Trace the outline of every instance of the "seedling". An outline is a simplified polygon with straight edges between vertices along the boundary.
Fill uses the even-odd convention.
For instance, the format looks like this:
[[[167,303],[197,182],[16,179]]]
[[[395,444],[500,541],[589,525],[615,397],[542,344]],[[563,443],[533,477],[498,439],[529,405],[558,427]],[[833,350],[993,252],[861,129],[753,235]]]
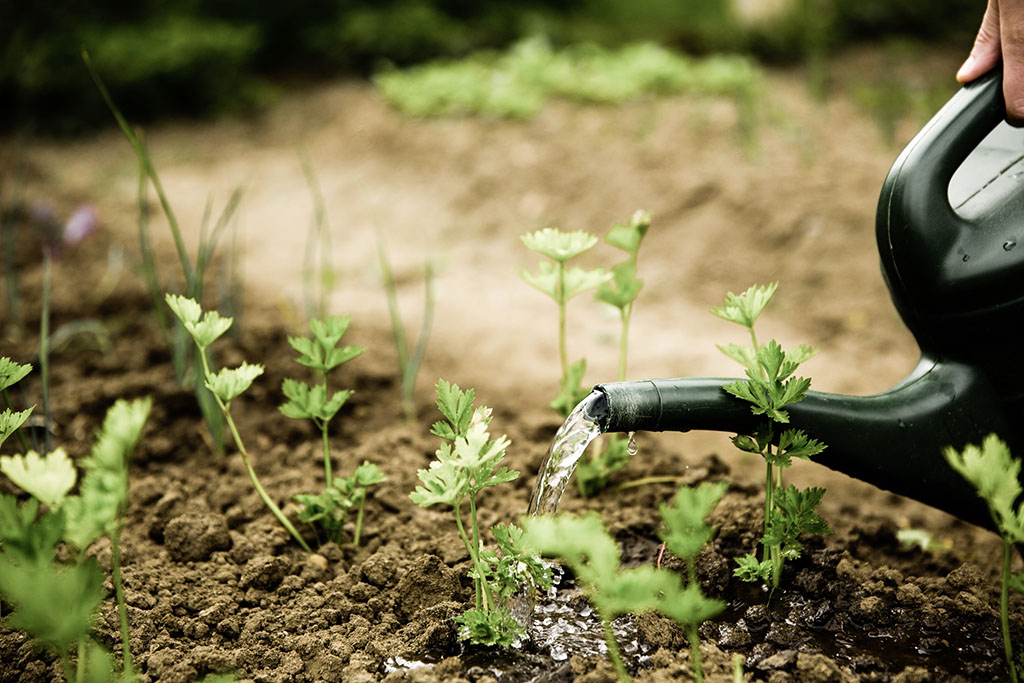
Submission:
[[[130,402],[119,400],[110,408],[89,456],[82,463],[83,472],[78,495],[67,495],[78,479],[74,465],[61,447],[43,457],[31,451],[23,455],[0,457],[0,471],[33,497],[19,506],[14,496],[0,495],[0,591],[15,608],[7,624],[30,633],[39,643],[56,651],[64,663],[65,677],[70,681],[97,680],[111,669],[109,655],[89,638],[93,616],[104,596],[102,572],[93,558],[85,558],[85,550],[102,535],[110,539],[112,575],[120,623],[125,680],[134,677],[120,558],[120,536],[128,494],[128,459],[140,436],[152,405],[149,398]],[[54,563],[55,548],[61,541],[78,550],[76,562],[67,568]],[[70,648],[75,643],[78,648],[78,672],[70,665]]]
[[[705,597],[695,578],[684,586],[680,576],[674,572],[650,566],[622,569],[618,547],[595,513],[580,518],[563,515],[524,518],[525,544],[528,551],[563,560],[571,569],[597,611],[602,624],[609,655],[620,681],[630,681],[611,623],[619,615],[659,611],[682,625],[689,639],[695,680],[703,681],[698,635],[699,625],[719,613],[726,606],[723,601]],[[665,539],[685,552],[693,552],[688,562],[690,568],[696,553],[711,537],[711,530],[703,522],[724,491],[724,485],[704,485],[694,493],[679,493],[674,508],[663,507],[662,512],[667,528]]]
[[[312,385],[293,379],[284,379],[281,390],[289,400],[280,406],[280,411],[290,419],[310,419],[321,432],[325,477],[325,485],[330,486],[333,481],[329,440],[329,423],[352,394],[352,390],[342,390],[329,394],[327,376],[330,371],[362,354],[365,347],[352,345],[338,346],[350,323],[350,316],[333,316],[325,320],[315,319],[309,322],[313,337],[289,337],[288,342],[299,355],[296,361],[314,371],[318,381]]]
[[[976,488],[979,496],[986,501],[991,516],[1003,541],[1003,555],[1000,597],[1000,616],[1005,656],[1011,680],[1017,683],[1019,674],[1017,661],[1014,657],[1009,624],[1009,589],[1024,594],[1024,572],[1011,572],[1011,557],[1013,545],[1024,543],[1024,502],[1019,501],[1022,491],[1019,479],[1022,461],[1012,457],[1007,445],[994,434],[989,434],[980,447],[968,444],[961,453],[950,447],[944,450],[944,456],[951,466]]]
[[[359,547],[364,513],[364,506],[368,487],[386,480],[385,476],[374,463],[364,461],[351,476],[344,478],[336,477],[322,494],[300,494],[293,497],[304,506],[297,516],[300,521],[318,525],[325,531],[329,540],[341,545],[343,528],[348,519],[350,511],[355,507],[357,513],[353,534],[353,547]]]
[[[611,277],[603,268],[585,270],[579,267],[567,268],[567,262],[592,248],[597,242],[597,237],[583,231],[563,232],[552,227],[521,235],[521,240],[526,247],[550,259],[539,263],[537,273],[521,270],[520,275],[529,284],[553,299],[558,307],[558,343],[561,372],[560,392],[551,405],[564,419],[588,393],[581,385],[586,368],[586,358],[570,364],[567,346],[567,329],[566,308],[568,301],[584,292],[595,289]]]
[[[271,512],[304,550],[311,552],[308,545],[277,505],[269,496],[260,482],[251,464],[248,452],[230,413],[230,402],[249,388],[254,380],[263,373],[263,366],[243,362],[239,367],[222,369],[216,373],[211,372],[207,351],[210,345],[227,331],[233,322],[231,318],[221,316],[215,311],[204,312],[198,302],[184,296],[168,294],[164,299],[193,339],[200,357],[205,386],[211,393],[231,433],[251,482],[261,499]]]
[[[729,291],[724,305],[710,309],[716,316],[743,326],[749,331],[751,346],[726,345],[718,347],[724,354],[743,365],[748,379],[729,383],[722,388],[734,396],[751,404],[753,414],[765,417],[752,435],[736,435],[731,441],[741,450],[761,455],[766,464],[765,487],[764,553],[760,561],[752,554],[739,558],[735,575],[745,581],[761,581],[770,586],[772,592],[779,586],[784,561],[798,558],[802,552],[801,533],[829,534],[829,526],[815,513],[826,490],[818,487],[799,490],[794,486],[783,488],[782,470],[792,465],[792,458],[807,459],[822,452],[826,446],[797,428],[779,429],[790,421],[785,408],[802,400],[810,386],[810,379],[793,376],[799,365],[814,355],[815,350],[804,344],[785,352],[774,339],[766,345],[759,344],[754,328],[755,322],[776,291],[777,282],[766,286],[753,286],[738,296]]]
[[[433,276],[433,266],[429,260],[425,263],[424,288],[424,307],[418,336],[414,348],[410,346],[398,306],[397,289],[383,238],[378,231],[377,239],[379,260],[398,360],[403,411],[407,421],[414,422],[416,416],[415,393],[416,379],[424,357],[433,321],[434,303]]]
[[[15,411],[9,395],[8,389],[27,375],[33,367],[29,364],[20,364],[7,357],[0,357],[0,392],[3,396],[5,405],[4,409],[0,414],[0,447],[6,439],[14,433],[18,432],[23,448],[27,451],[27,439],[18,431],[31,414],[34,406],[22,411]]]
[[[501,554],[483,548],[477,517],[477,495],[481,490],[517,479],[520,473],[500,464],[510,443],[504,435],[492,441],[488,432],[491,410],[485,407],[474,408],[475,392],[471,389],[464,391],[457,386],[442,379],[436,384],[437,406],[445,419],[434,424],[430,432],[444,440],[429,468],[417,471],[421,483],[409,498],[421,508],[443,503],[452,507],[459,533],[470,557],[475,590],[475,606],[456,619],[459,626],[459,637],[475,644],[509,646],[524,634],[524,630],[514,619],[506,603],[525,585],[547,588],[552,584],[550,570],[540,561],[523,553],[522,531],[513,526],[492,528]],[[469,534],[466,530],[462,511],[463,502],[468,502],[471,526]]]
[[[650,212],[640,210],[634,213],[627,225],[616,224],[605,236],[605,242],[627,253],[627,260],[611,268],[611,278],[598,286],[595,299],[618,309],[620,320],[618,367],[618,381],[625,381],[627,377],[629,326],[634,304],[643,286],[643,281],[637,277],[637,258],[640,245],[651,223]],[[610,475],[624,467],[629,462],[630,454],[627,440],[616,434],[608,434],[602,441],[599,449],[594,449],[594,454],[580,463],[575,473],[578,489],[583,497],[590,497],[607,487]]]

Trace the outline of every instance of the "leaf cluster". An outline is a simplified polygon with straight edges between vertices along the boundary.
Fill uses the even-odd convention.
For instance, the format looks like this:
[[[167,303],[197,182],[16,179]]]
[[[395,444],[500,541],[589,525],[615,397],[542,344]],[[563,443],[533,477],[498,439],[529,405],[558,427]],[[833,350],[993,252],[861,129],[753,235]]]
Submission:
[[[410,496],[411,501],[424,508],[441,503],[458,508],[466,497],[474,498],[482,489],[515,480],[520,473],[500,464],[510,443],[505,434],[492,441],[487,430],[491,420],[490,409],[483,407],[473,409],[474,390],[463,391],[455,384],[440,379],[437,384],[437,406],[445,419],[434,424],[430,432],[446,441],[435,453],[437,459],[431,462],[429,468],[417,471],[421,484]]]
[[[979,496],[985,500],[1002,536],[1014,543],[1024,543],[1024,502],[1018,503],[1022,490],[1019,480],[1021,460],[1013,458],[1007,445],[996,434],[989,434],[979,446],[968,443],[960,453],[950,446],[943,453],[947,462],[977,490]]]
[[[801,534],[826,535],[831,533],[830,527],[816,512],[826,490],[820,487],[812,487],[805,489],[798,489],[794,484],[786,488],[775,492],[774,502],[777,513],[769,520],[768,531],[762,542],[766,545],[779,547],[785,561],[800,558],[803,547],[798,539]]]
[[[775,340],[771,340],[768,344],[757,348],[754,353],[755,367],[746,369],[747,380],[729,383],[723,387],[728,393],[752,404],[751,409],[754,415],[764,415],[774,422],[781,423],[788,423],[790,418],[784,407],[802,401],[810,387],[811,379],[792,376],[802,362],[814,354],[810,347],[802,346],[788,352],[783,350]]]
[[[109,409],[91,452],[80,465],[83,471],[77,496],[68,494],[78,479],[78,472],[64,450],[59,448],[43,457],[34,452],[0,458],[0,470],[32,497],[20,505],[13,495],[0,495],[0,592],[15,607],[7,622],[11,627],[27,631],[40,642],[61,652],[72,643],[87,638],[93,615],[104,596],[102,571],[93,559],[81,560],[82,553],[97,538],[119,533],[127,497],[128,456],[135,447],[152,407],[149,398],[132,401],[119,400]],[[55,563],[55,550],[62,541],[78,549],[79,560],[66,567]],[[88,655],[96,661],[104,659],[100,654]]]
[[[660,504],[659,509],[666,528],[660,535],[670,551],[687,562],[691,567],[699,551],[713,538],[714,529],[708,522],[708,518],[723,496],[728,486],[726,482],[706,483],[694,488],[685,485],[679,488],[671,504]]]
[[[299,355],[297,362],[321,374],[325,374],[342,364],[364,353],[365,347],[353,345],[338,346],[350,323],[350,316],[331,316],[324,320],[314,319],[309,322],[313,338],[289,336],[288,342]]]
[[[347,522],[351,511],[360,509],[365,502],[368,488],[373,485],[385,481],[385,477],[376,464],[365,460],[349,477],[335,477],[332,483],[321,494],[299,494],[294,496],[295,500],[303,505],[297,516],[300,521],[318,525],[327,535],[329,539],[339,544],[341,543],[343,528]]]
[[[5,356],[0,358],[0,392],[5,392],[10,387],[28,375],[32,368],[31,364],[20,364]],[[21,427],[31,414],[35,406],[22,411],[14,411],[9,406],[0,413],[0,446],[11,435]]]

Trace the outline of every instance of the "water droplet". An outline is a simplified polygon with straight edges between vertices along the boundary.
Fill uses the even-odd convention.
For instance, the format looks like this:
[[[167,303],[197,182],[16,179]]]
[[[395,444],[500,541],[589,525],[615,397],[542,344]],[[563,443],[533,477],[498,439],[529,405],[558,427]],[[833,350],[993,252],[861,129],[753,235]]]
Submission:
[[[1003,249],[1006,251],[1010,251],[1015,248],[1016,244],[1016,240],[1010,239],[1003,243]]]
[[[635,456],[638,452],[638,447],[635,436],[635,432],[629,432],[627,445],[626,452],[630,457]]]
[[[1010,178],[1014,180],[1020,180],[1023,176],[1024,178],[1024,172],[1019,172],[1011,174]]]
[[[968,262],[970,260],[970,256],[968,254],[964,254],[962,258],[963,263],[964,262]]]

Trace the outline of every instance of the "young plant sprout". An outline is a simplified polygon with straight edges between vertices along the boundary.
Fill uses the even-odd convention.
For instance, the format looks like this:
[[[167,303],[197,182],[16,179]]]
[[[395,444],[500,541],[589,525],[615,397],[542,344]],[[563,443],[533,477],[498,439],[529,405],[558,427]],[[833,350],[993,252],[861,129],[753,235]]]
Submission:
[[[1019,501],[1022,491],[1019,481],[1021,460],[1012,457],[1007,445],[994,434],[989,434],[980,447],[968,444],[961,453],[950,447],[944,450],[944,456],[951,466],[976,488],[979,496],[985,500],[992,518],[1003,541],[1003,554],[1000,597],[1000,614],[1004,651],[1011,681],[1017,683],[1019,673],[1012,646],[1009,621],[1009,589],[1024,594],[1024,572],[1011,572],[1010,566],[1013,546],[1024,542],[1024,502]]]
[[[167,294],[165,298],[168,305],[193,339],[200,357],[205,385],[210,391],[231,433],[251,482],[261,499],[283,526],[304,550],[311,552],[308,545],[277,505],[269,496],[260,482],[253,468],[247,451],[230,413],[230,402],[244,392],[263,371],[263,366],[244,362],[237,368],[225,368],[216,373],[211,372],[207,351],[210,345],[227,331],[233,322],[231,318],[221,316],[215,311],[203,312],[199,303],[192,299],[178,295]]]
[[[0,446],[2,446],[5,440],[17,431],[24,450],[28,449],[27,441],[22,433],[18,431],[31,414],[34,406],[22,411],[15,411],[9,395],[8,389],[27,375],[33,367],[29,364],[20,364],[7,357],[0,357],[0,393],[3,397],[5,406],[0,415]]]
[[[377,237],[378,253],[384,289],[387,299],[388,309],[398,360],[403,411],[407,421],[414,422],[416,417],[415,392],[415,384],[426,350],[433,321],[435,299],[433,286],[434,268],[429,259],[425,264],[424,283],[424,307],[418,335],[415,346],[410,346],[398,304],[397,289],[384,239],[378,231]]]
[[[352,509],[356,508],[356,517],[353,535],[353,546],[358,548],[360,544],[365,502],[368,487],[387,480],[375,463],[364,461],[351,476],[345,478],[335,477],[330,485],[321,494],[299,494],[294,496],[295,500],[304,506],[298,515],[298,520],[317,525],[324,530],[328,540],[341,545],[343,528]]]
[[[585,270],[579,267],[567,268],[567,262],[592,248],[597,242],[597,237],[583,231],[563,232],[554,228],[547,228],[522,235],[521,240],[526,247],[550,259],[539,263],[537,273],[521,270],[520,275],[527,283],[552,298],[558,306],[558,343],[561,373],[559,394],[551,405],[564,419],[587,393],[581,386],[586,367],[585,357],[570,364],[567,346],[567,329],[566,308],[568,301],[582,293],[596,288],[611,277],[603,268]]]
[[[724,305],[710,309],[716,316],[743,326],[749,331],[751,346],[727,345],[717,347],[727,356],[743,365],[748,378],[722,386],[728,393],[751,404],[753,414],[765,417],[752,435],[738,435],[731,440],[740,450],[761,455],[766,465],[765,488],[764,554],[759,562],[753,553],[738,559],[735,575],[745,581],[763,581],[773,591],[779,586],[784,561],[798,558],[803,550],[799,538],[802,533],[829,534],[829,526],[816,513],[826,489],[816,487],[800,490],[793,486],[783,487],[782,470],[792,465],[792,458],[807,459],[822,452],[826,446],[798,429],[781,427],[790,422],[785,407],[803,400],[811,379],[793,376],[799,365],[813,356],[816,350],[803,344],[785,352],[774,339],[765,345],[759,344],[754,328],[755,322],[776,291],[777,282],[766,286],[753,286],[740,295],[729,292]]]
[[[43,457],[32,451],[22,455],[0,457],[0,470],[13,482],[33,497],[19,506],[14,496],[0,495],[0,591],[15,608],[7,623],[32,635],[39,643],[54,650],[61,657],[67,681],[112,680],[109,655],[89,637],[95,612],[104,596],[102,572],[94,558],[85,558],[85,551],[95,540],[105,536],[110,540],[112,574],[121,631],[124,681],[134,677],[120,556],[120,537],[128,495],[128,459],[139,438],[151,408],[150,398],[128,402],[120,399],[110,408],[89,456],[81,463],[84,471],[77,495],[68,495],[78,478],[74,465],[61,447]],[[55,549],[61,541],[77,551],[74,564],[65,567],[55,564]],[[77,672],[70,664],[71,645],[77,645],[78,659]]]
[[[463,391],[456,385],[441,379],[436,385],[437,406],[445,419],[434,424],[430,432],[444,440],[429,468],[417,471],[421,483],[409,498],[421,508],[443,503],[453,508],[457,527],[471,560],[475,592],[475,606],[456,619],[459,626],[459,637],[475,644],[509,646],[524,634],[523,627],[517,623],[506,604],[523,585],[536,586],[546,590],[552,583],[550,569],[541,561],[524,553],[521,530],[514,526],[492,528],[501,554],[484,549],[478,523],[476,497],[481,490],[517,479],[520,473],[501,465],[510,441],[504,435],[492,441],[487,428],[491,420],[490,408],[474,408],[475,392],[471,389]],[[468,502],[471,527],[467,534],[462,512],[463,502]]]
[[[527,551],[564,560],[586,591],[601,620],[609,655],[620,681],[630,681],[611,623],[619,615],[658,611],[682,625],[689,640],[695,680],[702,681],[703,675],[697,630],[700,624],[718,614],[726,606],[723,601],[705,597],[694,577],[684,585],[678,573],[651,566],[622,569],[618,547],[595,513],[582,517],[561,515],[525,518],[522,522],[525,529],[524,543]],[[710,540],[713,531],[704,521],[725,490],[724,484],[703,485],[697,492],[679,493],[673,508],[663,507],[662,512],[667,529],[665,539],[688,555],[688,572],[693,574],[693,561],[702,546]]]
[[[643,281],[637,277],[637,257],[640,245],[651,223],[650,212],[639,210],[633,214],[627,225],[616,224],[605,236],[605,242],[627,253],[627,260],[611,268],[611,278],[598,286],[595,299],[618,309],[620,321],[618,364],[618,381],[625,381],[627,377],[627,367],[629,327],[634,304],[643,286]],[[628,463],[630,456],[627,440],[616,434],[608,434],[600,443],[600,448],[593,449],[594,455],[579,462],[575,475],[580,494],[590,498],[607,487],[610,476]]]

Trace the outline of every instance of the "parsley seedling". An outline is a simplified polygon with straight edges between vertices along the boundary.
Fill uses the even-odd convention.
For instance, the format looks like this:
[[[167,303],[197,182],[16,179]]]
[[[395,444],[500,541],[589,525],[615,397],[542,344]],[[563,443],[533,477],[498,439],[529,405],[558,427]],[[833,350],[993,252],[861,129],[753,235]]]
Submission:
[[[563,515],[534,517],[523,519],[526,550],[545,556],[560,558],[569,566],[595,608],[601,620],[609,655],[620,681],[630,681],[612,626],[612,620],[621,615],[659,611],[684,626],[690,642],[695,679],[701,681],[703,677],[697,630],[700,624],[718,614],[726,606],[723,601],[705,597],[696,581],[692,580],[684,586],[680,576],[674,572],[650,566],[622,569],[618,546],[595,513],[581,517]],[[700,539],[701,546],[710,538],[710,531],[694,530],[688,522],[711,509],[686,507],[691,497],[679,494],[674,509],[663,508],[667,528],[666,539],[671,538],[674,544],[692,548],[694,538]],[[725,488],[713,484],[710,489],[701,488],[697,499],[702,505],[709,501],[712,508]]]
[[[628,259],[611,268],[611,279],[601,283],[598,287],[595,296],[597,300],[618,309],[620,321],[618,364],[618,381],[625,381],[627,377],[627,368],[629,329],[633,306],[643,286],[643,281],[637,277],[637,258],[640,245],[651,224],[650,212],[640,210],[634,213],[627,225],[616,224],[605,236],[605,242],[626,252]],[[575,473],[578,490],[585,497],[591,497],[607,487],[610,476],[628,463],[630,454],[627,440],[616,434],[607,434],[600,443],[600,447],[592,449],[594,454],[580,462]]]
[[[22,411],[15,411],[7,389],[24,378],[32,369],[31,364],[20,364],[7,357],[0,357],[0,393],[4,397],[5,407],[0,414],[0,447],[13,433],[18,432],[24,450],[28,450],[28,444],[23,434],[18,431],[32,413],[34,406]]]
[[[752,435],[738,435],[731,440],[741,450],[761,455],[766,464],[764,536],[761,541],[765,554],[760,561],[752,554],[739,558],[735,575],[745,581],[762,581],[774,590],[779,584],[784,561],[798,558],[803,550],[799,538],[801,533],[830,534],[829,526],[815,513],[825,491],[821,487],[801,491],[792,486],[783,488],[782,470],[792,465],[792,458],[807,459],[822,452],[826,446],[797,428],[779,429],[789,423],[789,415],[785,408],[802,400],[810,386],[810,379],[793,376],[799,365],[813,356],[816,351],[805,344],[786,351],[773,339],[765,345],[759,344],[754,328],[756,321],[776,291],[777,282],[766,286],[753,286],[740,295],[728,293],[724,305],[712,308],[711,312],[717,316],[745,327],[750,334],[751,346],[727,345],[717,347],[726,355],[744,366],[747,378],[724,385],[723,389],[732,395],[751,404],[753,414],[765,417]]]
[[[581,386],[586,367],[586,358],[570,363],[567,347],[567,326],[566,309],[568,301],[582,293],[596,288],[611,277],[603,268],[587,270],[578,267],[568,268],[567,262],[592,248],[597,242],[597,237],[583,231],[563,232],[554,228],[547,228],[522,235],[521,240],[526,247],[550,259],[539,263],[537,273],[521,270],[520,275],[529,284],[554,300],[558,308],[558,343],[561,373],[559,394],[551,405],[564,419],[588,392]]]
[[[1024,543],[1024,502],[1019,501],[1022,491],[1019,479],[1022,461],[1012,457],[1007,445],[994,434],[989,434],[980,447],[968,444],[961,453],[951,447],[944,450],[944,456],[951,466],[976,488],[978,495],[986,501],[991,516],[1003,541],[1003,555],[1000,598],[1000,615],[1005,656],[1012,683],[1018,682],[1018,669],[1014,659],[1009,622],[1009,589],[1024,594],[1024,573],[1011,571],[1010,567],[1013,544]]]
[[[63,660],[68,681],[75,680],[70,664],[69,646],[78,643],[79,681],[87,671],[94,675],[110,670],[108,654],[88,638],[94,612],[104,597],[102,572],[93,558],[85,559],[85,551],[96,540],[105,535],[111,542],[111,563],[120,623],[125,677],[130,681],[133,671],[120,558],[120,536],[128,494],[128,457],[136,445],[149,414],[152,401],[145,399],[130,402],[119,400],[109,410],[91,452],[82,462],[83,473],[77,495],[68,495],[79,475],[64,450],[59,448],[43,457],[32,451],[22,455],[0,457],[0,471],[33,497],[19,506],[14,496],[0,495],[0,591],[15,608],[7,623],[32,635],[40,643],[55,650]],[[62,541],[78,550],[76,562],[67,568],[54,564],[55,548]]]
[[[292,524],[266,492],[253,469],[247,450],[230,413],[230,403],[251,386],[252,382],[263,373],[263,366],[244,362],[237,368],[224,368],[215,374],[211,371],[208,356],[208,347],[229,329],[233,321],[231,317],[221,317],[217,311],[203,312],[199,303],[192,299],[178,295],[166,294],[165,301],[193,339],[199,354],[206,388],[210,391],[231,433],[251,482],[263,502],[283,526],[304,550],[311,552],[310,548]]]
[[[409,498],[421,508],[443,503],[452,507],[459,533],[470,557],[475,590],[475,607],[457,618],[460,637],[476,644],[509,646],[524,634],[523,629],[515,620],[506,604],[523,584],[545,588],[551,585],[550,571],[542,562],[523,553],[521,530],[513,526],[506,527],[496,526],[492,530],[498,542],[499,554],[483,548],[477,517],[477,494],[485,488],[515,480],[520,473],[500,464],[510,443],[505,435],[492,440],[488,431],[491,415],[490,409],[485,407],[474,408],[474,389],[464,390],[442,379],[436,385],[437,407],[446,420],[434,423],[430,433],[444,440],[428,469],[417,471],[421,483]],[[468,501],[471,526],[469,535],[463,522],[462,507]]]

